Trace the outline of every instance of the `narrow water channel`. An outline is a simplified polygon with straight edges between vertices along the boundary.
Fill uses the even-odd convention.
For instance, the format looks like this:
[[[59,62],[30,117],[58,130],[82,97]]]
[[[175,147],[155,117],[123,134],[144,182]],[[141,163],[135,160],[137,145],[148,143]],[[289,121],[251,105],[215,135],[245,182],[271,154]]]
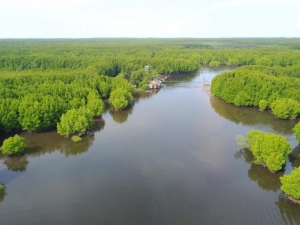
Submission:
[[[276,119],[268,112],[260,112],[253,108],[241,108],[230,105],[210,95],[209,86],[203,85],[203,78],[209,82],[216,75],[231,68],[205,69],[194,74],[174,77],[157,93],[145,94],[136,100],[131,109],[121,112],[106,111],[102,119],[95,123],[95,137],[85,137],[81,143],[74,143],[53,132],[34,134],[21,133],[26,139],[27,148],[25,156],[12,159],[0,155],[0,181],[6,185],[6,192],[0,195],[0,212],[1,224],[95,224],[108,225],[112,224],[125,225],[182,225],[273,224],[300,224],[300,206],[288,201],[280,190],[279,177],[300,165],[299,150],[291,128],[299,121],[285,121]],[[255,129],[285,135],[292,144],[293,150],[284,172],[272,174],[265,168],[252,164],[252,154],[236,145],[235,135],[240,134],[245,135],[250,129]]]

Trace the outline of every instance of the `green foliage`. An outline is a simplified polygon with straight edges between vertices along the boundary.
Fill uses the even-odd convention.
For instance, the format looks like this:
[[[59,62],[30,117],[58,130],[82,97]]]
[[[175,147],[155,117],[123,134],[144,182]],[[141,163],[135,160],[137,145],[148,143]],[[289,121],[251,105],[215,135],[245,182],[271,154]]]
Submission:
[[[85,100],[81,98],[80,98],[75,97],[71,99],[68,103],[68,108],[71,109],[79,109],[80,107],[84,107],[86,104]]]
[[[6,132],[11,132],[11,131],[20,129],[21,126],[18,121],[18,111],[19,103],[20,103],[18,99],[8,98],[0,99],[0,130],[2,130]]]
[[[237,135],[237,137],[236,135],[237,145],[242,146],[240,147],[248,148],[250,147],[249,138],[245,138],[245,137],[241,135]]]
[[[264,110],[268,107],[268,102],[267,101],[262,99],[262,100],[259,101],[259,109]]]
[[[258,164],[262,164],[267,166],[271,172],[275,172],[282,169],[282,165],[286,164],[287,156],[291,150],[290,144],[285,137],[267,133],[263,133],[257,130],[250,130],[247,134],[247,139],[241,136],[237,136],[237,140],[239,140],[238,144],[247,147],[251,150],[253,155],[255,158],[254,162]]]
[[[286,194],[298,200],[300,200],[300,167],[298,167],[293,170],[291,174],[287,175],[282,176],[284,177],[280,177],[280,180],[282,184],[281,188],[285,193]]]
[[[54,125],[58,120],[59,116],[63,113],[65,107],[65,103],[62,98],[58,96],[55,98],[50,95],[41,96],[29,94],[22,98],[18,108],[19,115],[18,120],[23,130],[32,131],[37,131],[54,126]]]
[[[100,117],[104,111],[105,106],[103,101],[99,98],[99,95],[95,92],[91,92],[87,97],[87,103],[86,108],[87,108],[92,112],[94,117]]]
[[[300,122],[298,123],[297,123],[293,129],[293,130],[295,133],[296,138],[299,144],[300,142]]]
[[[4,184],[0,184],[0,191],[3,190],[5,190],[5,185]]]
[[[104,111],[104,106],[105,108],[104,102],[100,99],[93,99],[88,102],[86,107],[91,111],[94,117],[96,117],[94,116],[100,117]]]
[[[113,91],[112,91],[111,95],[109,99],[109,102],[115,109],[120,110],[121,110],[127,107],[133,101],[133,97],[131,93],[127,90],[122,88],[118,88]]]
[[[132,94],[134,91],[134,90],[129,82],[125,79],[120,77],[116,77],[116,78],[110,80],[111,94],[115,89],[119,89],[119,88],[123,89]]]
[[[142,69],[145,65],[149,65],[152,71],[154,68],[159,74],[183,73],[199,69],[200,64],[207,64],[213,61],[212,66],[221,65],[253,65],[280,66],[285,67],[294,65],[299,63],[299,55],[297,51],[298,39],[233,39],[229,41],[226,39],[194,39],[105,39],[77,40],[14,40],[10,41],[4,40],[0,42],[0,68],[5,71],[13,71],[24,75],[23,71],[29,71],[36,74],[49,72],[57,74],[60,73],[79,73],[89,75],[103,75],[114,77],[121,73],[127,78],[135,71]]]
[[[298,39],[223,39],[105,39],[77,40],[0,40],[0,132],[9,132],[20,130],[37,132],[55,127],[62,114],[71,109],[89,108],[95,116],[101,115],[102,103],[98,100],[108,98],[115,89],[122,88],[133,94],[132,84],[136,84],[140,91],[145,90],[148,83],[160,74],[179,74],[198,70],[202,64],[209,64],[214,67],[222,65],[243,66],[230,73],[225,73],[213,80],[211,88],[213,94],[226,101],[241,106],[258,106],[261,100],[265,100],[271,105],[276,99],[281,98],[293,99],[300,103],[299,91],[300,87],[300,59]],[[95,100],[88,100],[88,95],[95,91],[99,97]],[[126,98],[116,103],[117,107],[123,107],[126,103]],[[150,72],[146,73],[143,69],[145,65],[150,66]]]
[[[90,127],[93,123],[93,113],[88,109],[84,107],[82,107],[77,110],[73,109],[69,110],[61,116],[61,119],[59,123],[57,123],[57,130],[60,135],[67,136],[77,133],[79,134],[79,136],[85,133],[89,126]]]
[[[278,118],[285,119],[291,118],[295,118],[299,115],[300,111],[300,103],[292,99],[282,98],[280,98],[276,100],[271,104],[272,113]]]
[[[234,104],[237,106],[248,106],[252,105],[251,97],[245,92],[244,91],[240,91],[236,96],[234,100]]]
[[[148,90],[148,84],[143,84],[138,90],[138,91],[143,92],[147,90]]]
[[[41,111],[39,110],[40,106],[39,102],[36,96],[32,95],[26,95],[21,101],[19,106],[19,110],[20,116],[18,119],[21,125],[23,130],[33,131],[37,131],[40,127],[41,121]]]
[[[234,58],[230,58],[227,63],[228,66],[238,66],[240,63],[238,59]]]
[[[65,112],[70,109],[78,109],[82,107],[89,108],[94,116],[101,116],[104,110],[104,104],[101,97],[108,97],[111,91],[119,87],[123,87],[132,93],[133,89],[128,81],[122,78],[111,78],[103,76],[85,75],[46,75],[0,76],[0,93],[2,97],[0,100],[0,131],[9,132],[17,130],[21,130],[33,132],[41,131],[55,127],[61,116]]]
[[[209,64],[210,67],[218,67],[222,64],[218,61],[211,61]]]
[[[137,85],[139,87],[141,83],[142,83],[144,79],[147,75],[147,73],[144,69],[140,69],[140,70],[132,72],[132,74],[130,76],[130,83],[134,85]]]
[[[71,139],[72,141],[77,143],[78,142],[82,141],[82,138],[78,136],[75,135],[71,137]]]
[[[139,90],[144,90],[144,91],[148,89],[148,87],[149,82],[156,78],[158,75],[156,71],[157,70],[150,70],[150,72],[146,72],[144,69],[140,69],[140,70],[132,72],[130,76],[130,82],[132,85],[136,85]],[[147,88],[144,87],[146,87],[147,85]]]
[[[0,149],[4,155],[12,155],[16,154],[23,153],[26,146],[24,138],[16,134],[14,137],[11,137],[4,140],[3,144]]]
[[[282,119],[295,118],[300,114],[300,104],[299,106],[300,98],[299,94],[300,84],[300,79],[288,76],[291,70],[290,68],[283,69],[279,67],[253,66],[244,67],[238,68],[231,72],[226,72],[217,76],[212,80],[211,89],[213,94],[229,103],[232,103],[238,106],[259,106],[262,110],[270,106],[275,116]]]
[[[97,88],[98,92],[102,98],[107,98],[109,96],[111,88],[109,82],[109,80],[105,80],[107,81],[102,81],[97,84]]]
[[[272,61],[269,57],[263,56],[265,57],[258,58],[256,61],[256,65],[257,65],[272,66]]]

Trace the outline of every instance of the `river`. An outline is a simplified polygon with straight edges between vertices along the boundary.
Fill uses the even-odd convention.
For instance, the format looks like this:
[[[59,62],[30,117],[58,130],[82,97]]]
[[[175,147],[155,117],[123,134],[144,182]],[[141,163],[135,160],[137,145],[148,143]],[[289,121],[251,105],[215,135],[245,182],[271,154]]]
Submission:
[[[156,93],[144,94],[136,100],[132,108],[122,112],[114,112],[108,109],[103,115],[103,120],[98,120],[94,126],[95,136],[83,138],[83,142],[75,143],[60,136],[55,132],[50,132],[34,134],[22,133],[27,145],[26,156],[10,159],[0,155],[0,181],[6,185],[6,191],[0,195],[0,212],[1,224],[44,224],[90,224],[113,225],[214,225],[293,224],[300,224],[300,206],[288,201],[280,189],[279,177],[286,173],[290,173],[294,167],[300,166],[299,149],[291,128],[299,121],[286,121],[275,119],[270,112],[260,112],[255,108],[241,108],[230,105],[212,96],[207,85],[202,85],[203,78],[209,82],[215,75],[232,69],[223,67],[218,69],[205,68],[193,74],[171,78],[166,82],[166,86]],[[245,135],[251,128],[286,136],[291,143],[293,151],[283,172],[272,174],[267,169],[252,163],[253,158],[251,154],[236,145],[235,136],[239,134]]]

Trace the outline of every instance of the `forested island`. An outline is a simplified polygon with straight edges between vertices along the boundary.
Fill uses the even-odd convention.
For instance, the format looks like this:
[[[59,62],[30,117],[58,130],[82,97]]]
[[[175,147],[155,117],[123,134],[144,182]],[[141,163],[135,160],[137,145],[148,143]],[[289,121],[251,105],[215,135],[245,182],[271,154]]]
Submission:
[[[56,129],[59,134],[71,138],[74,142],[81,141],[80,137],[88,131],[89,127],[93,124],[94,118],[101,117],[105,107],[104,101],[116,110],[124,109],[133,102],[133,93],[146,90],[150,81],[158,76],[183,74],[198,70],[204,65],[215,67],[226,65],[235,68],[232,72],[226,72],[214,78],[211,85],[211,92],[217,97],[237,106],[252,106],[257,107],[261,110],[271,109],[273,114],[280,119],[298,119],[300,112],[300,46],[299,39],[272,38],[268,39],[246,39],[56,39],[0,40],[0,133],[12,133],[20,131],[35,132],[41,132],[51,129]],[[274,154],[272,159],[267,161],[263,158],[256,157],[257,163],[268,165],[270,170],[275,172],[281,169],[291,148],[287,143],[282,147],[283,151],[279,158]],[[288,189],[298,189],[299,185],[293,183],[292,187],[284,183],[283,190],[299,201],[299,195]],[[271,139],[275,143],[275,137],[251,132],[249,138]],[[6,151],[8,143],[2,146],[2,153],[12,155],[19,152]],[[259,142],[254,142],[249,145],[253,153],[261,151],[255,146]],[[284,177],[281,182],[290,182],[290,178]],[[145,65],[150,67],[150,72],[144,70]],[[299,126],[295,126],[295,132],[299,134]],[[295,170],[290,177],[294,177],[299,170]],[[279,166],[274,164],[274,158],[279,162]],[[26,147],[21,143],[20,152]]]

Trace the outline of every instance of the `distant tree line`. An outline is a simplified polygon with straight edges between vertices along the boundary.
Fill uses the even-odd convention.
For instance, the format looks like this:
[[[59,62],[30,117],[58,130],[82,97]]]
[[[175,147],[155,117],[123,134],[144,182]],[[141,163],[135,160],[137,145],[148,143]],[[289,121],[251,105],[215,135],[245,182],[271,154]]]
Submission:
[[[297,40],[273,39],[143,39],[97,39],[75,40],[57,40],[4,40],[0,41],[0,74],[19,74],[70,73],[80,73],[96,75],[100,75],[115,76],[122,73],[125,78],[135,83],[137,79],[135,72],[141,70],[147,65],[158,74],[172,74],[185,73],[197,70],[203,65],[209,65],[214,68],[223,65],[233,66],[256,65],[279,67],[288,67],[300,64],[300,57],[297,50],[293,47],[297,44]],[[296,70],[291,72],[295,73],[299,74]],[[138,80],[140,83],[143,79]]]
[[[66,39],[36,40],[0,40],[0,131],[5,132],[20,130],[35,132],[58,126],[62,135],[79,134],[85,131],[80,127],[89,125],[92,117],[100,116],[103,111],[103,104],[102,99],[109,98],[109,103],[118,110],[122,109],[132,102],[133,85],[142,90],[146,89],[149,81],[159,75],[185,73],[197,70],[203,65],[209,65],[214,68],[221,65],[236,66],[245,66],[230,73],[226,73],[213,80],[212,91],[216,96],[236,105],[259,106],[263,109],[269,107],[273,108],[274,114],[279,117],[296,117],[299,113],[298,79],[299,73],[300,56],[296,47],[298,40],[290,39],[155,39],[86,39],[70,40]],[[77,124],[71,129],[63,127],[70,123],[68,118],[72,118],[71,122],[77,120]],[[282,105],[288,105],[288,112],[282,112]],[[150,66],[150,72],[143,70],[146,65]],[[85,119],[80,117],[79,113],[85,115]]]

